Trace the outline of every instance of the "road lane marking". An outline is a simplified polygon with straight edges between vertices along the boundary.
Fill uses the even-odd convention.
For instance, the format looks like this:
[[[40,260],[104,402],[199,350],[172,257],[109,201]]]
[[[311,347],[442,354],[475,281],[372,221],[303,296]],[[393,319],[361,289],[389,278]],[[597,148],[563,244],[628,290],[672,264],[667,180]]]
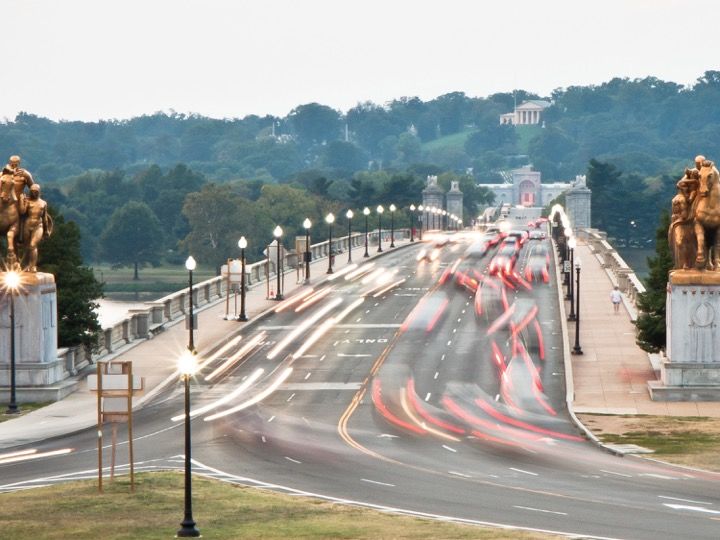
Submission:
[[[440,360],[443,361],[445,359],[446,355],[447,354],[444,354],[442,355]]]
[[[357,390],[362,386],[361,382],[340,383],[328,382],[299,382],[295,383],[286,383],[279,387],[279,390],[284,391],[301,391],[340,390]]]
[[[324,361],[324,360],[326,357],[326,355],[322,355],[319,360],[320,362]]]
[[[308,372],[304,378],[304,380],[306,380],[310,377],[312,373],[310,371],[309,374]]]
[[[359,317],[356,321],[356,323],[358,323],[362,320],[362,316],[360,319]]]
[[[452,342],[450,339],[447,343],[447,346],[450,346]]]
[[[436,380],[438,378],[439,374],[439,372],[435,372],[434,379]]]
[[[273,416],[272,416],[269,418],[268,423],[272,422],[276,417],[274,414]]]
[[[472,478],[471,476],[466,474],[454,471],[448,471],[448,474],[450,474],[458,476],[465,478]]]
[[[293,392],[288,398],[286,401],[286,402],[290,402],[295,396],[296,394]]]
[[[369,483],[380,485],[391,487],[396,487],[396,485],[388,483],[362,478],[361,481],[363,481]]]
[[[340,357],[370,357],[373,355],[369,354],[352,354],[338,353],[337,356]]]
[[[538,473],[536,473],[524,470],[511,467],[509,469],[517,472],[534,476],[538,476]]]
[[[720,515],[720,510],[713,510],[708,508],[674,504],[667,503],[663,503],[663,505],[672,509],[679,510],[689,510],[697,512],[707,513],[711,514]]]
[[[301,464],[303,462],[294,459],[287,456],[285,456],[285,459],[292,462],[297,464]]]
[[[625,477],[630,478],[632,478],[632,475],[617,472],[605,470],[599,470],[602,472],[609,474]]]
[[[383,324],[379,323],[377,324],[339,324],[335,326],[335,328],[342,329],[363,329],[386,328],[397,328],[401,327],[401,324],[395,323],[387,323]]]
[[[658,479],[669,480],[677,480],[677,478],[658,474],[652,473],[640,473],[639,476],[649,477]]]
[[[443,448],[454,453],[457,453],[457,450],[446,445],[442,445]]]
[[[432,393],[428,392],[424,400],[427,402],[431,396],[431,394]]]
[[[559,515],[568,515],[567,513],[563,512],[554,511],[530,507],[515,505],[513,505],[514,508],[523,509],[531,511],[533,511],[545,513],[549,513]]]

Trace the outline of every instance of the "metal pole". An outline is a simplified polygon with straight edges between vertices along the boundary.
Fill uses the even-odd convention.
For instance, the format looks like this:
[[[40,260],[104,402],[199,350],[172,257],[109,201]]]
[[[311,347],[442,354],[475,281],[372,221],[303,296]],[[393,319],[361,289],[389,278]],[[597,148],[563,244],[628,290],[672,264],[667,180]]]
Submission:
[[[332,274],[333,272],[332,264],[333,260],[332,236],[332,223],[329,223],[329,229],[328,252],[328,268],[326,272],[328,274]]]
[[[241,250],[241,307],[240,314],[238,318],[239,321],[247,321],[248,319],[246,315],[245,308],[246,293],[245,288],[246,288],[245,279],[245,250],[243,247]]]
[[[309,283],[310,279],[310,239],[309,228],[306,228],[306,240],[305,263],[305,284]]]
[[[576,315],[575,311],[574,298],[573,284],[572,273],[572,268],[574,268],[574,250],[572,247],[570,250],[570,277],[568,287],[568,298],[570,302],[570,313],[567,319],[568,321],[572,321],[576,320]]]
[[[377,253],[383,252],[382,245],[382,233],[381,218],[382,214],[378,212],[378,248]]]
[[[277,248],[277,266],[276,270],[277,278],[277,285],[276,300],[282,300],[283,296],[281,290],[281,273],[282,275],[281,266],[281,245],[279,236],[276,240]]]
[[[195,349],[194,344],[194,338],[193,331],[194,327],[193,320],[193,289],[192,270],[188,270],[189,272],[189,341],[188,348],[192,353]]]
[[[420,224],[419,233],[419,241],[422,241],[423,225],[423,215],[421,212],[421,215],[419,217]]]
[[[365,258],[369,257],[368,248],[368,216],[369,215],[365,214],[365,249],[364,256]]]
[[[576,310],[577,312],[575,322],[576,322],[575,335],[575,344],[572,353],[578,355],[582,355],[583,352],[580,346],[579,338],[580,332],[580,267],[576,268],[577,281],[575,299],[577,305]]]
[[[200,533],[192,516],[192,488],[191,465],[191,438],[190,415],[190,389],[189,385],[190,373],[184,374],[185,396],[185,491],[184,495],[185,499],[184,519],[178,532],[176,537],[199,537]]]
[[[351,239],[352,229],[352,218],[348,218],[348,242],[347,240],[348,248],[348,263],[352,262],[351,250],[352,251]]]
[[[394,248],[395,247],[394,240],[394,211],[391,211],[391,241],[390,248]]]
[[[411,213],[411,220],[410,224],[411,224],[410,230],[411,234],[411,238],[410,239],[411,243],[414,242],[415,221],[415,215],[413,210]]]

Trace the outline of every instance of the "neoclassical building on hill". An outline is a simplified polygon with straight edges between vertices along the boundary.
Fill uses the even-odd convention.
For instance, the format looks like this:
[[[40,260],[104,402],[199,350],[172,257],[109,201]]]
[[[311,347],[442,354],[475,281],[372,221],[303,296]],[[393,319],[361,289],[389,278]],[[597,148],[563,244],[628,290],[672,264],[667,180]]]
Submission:
[[[504,114],[500,115],[500,124],[521,125],[532,125],[541,124],[544,110],[551,106],[550,102],[542,100],[528,100],[515,107],[514,112]]]

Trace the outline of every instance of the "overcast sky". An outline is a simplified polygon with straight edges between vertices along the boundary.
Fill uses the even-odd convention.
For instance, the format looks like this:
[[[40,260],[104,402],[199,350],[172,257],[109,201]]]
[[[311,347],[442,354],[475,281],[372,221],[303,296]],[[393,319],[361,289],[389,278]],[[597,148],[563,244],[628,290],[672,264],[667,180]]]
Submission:
[[[720,1],[710,0],[287,0],[0,0],[4,40],[1,46],[0,118],[13,119],[19,110],[54,119],[78,120],[119,119],[171,110],[220,118],[240,117],[251,114],[284,116],[298,104],[317,102],[345,111],[362,101],[384,102],[404,96],[419,96],[424,101],[455,90],[482,97],[519,88],[547,96],[554,88],[601,83],[615,77],[639,78],[650,76],[690,85],[707,70],[720,69],[719,23]]]

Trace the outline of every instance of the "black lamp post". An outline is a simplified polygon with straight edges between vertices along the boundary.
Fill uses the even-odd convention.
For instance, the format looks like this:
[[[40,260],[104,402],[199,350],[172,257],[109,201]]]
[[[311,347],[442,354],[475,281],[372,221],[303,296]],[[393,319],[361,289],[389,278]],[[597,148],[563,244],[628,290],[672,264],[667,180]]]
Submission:
[[[563,253],[562,258],[563,266],[565,266],[565,261],[569,261],[569,248],[568,243],[569,239],[572,234],[571,230],[563,224]],[[571,268],[569,273],[563,269],[563,285],[569,286],[568,282],[571,277],[572,271]]]
[[[366,206],[363,210],[363,213],[365,217],[365,249],[364,256],[365,258],[369,257],[368,248],[368,217],[370,213],[370,209]]]
[[[188,321],[189,336],[188,351],[195,352],[193,331],[194,329],[193,300],[193,280],[192,275],[193,271],[196,267],[196,262],[192,256],[189,256],[186,261],[185,266],[189,273],[189,323]]]
[[[447,211],[445,210],[441,210],[440,219],[440,227],[443,231],[447,229]]]
[[[422,241],[423,226],[424,216],[424,206],[419,204],[418,209],[420,213],[419,216],[420,227],[419,230],[419,238],[418,236],[419,241]]]
[[[16,400],[16,369],[15,346],[15,307],[14,298],[20,284],[20,275],[15,271],[10,271],[5,273],[5,287],[10,293],[10,386],[10,401],[5,414],[15,414],[20,412]]]
[[[414,204],[411,204],[409,208],[411,212],[411,225],[410,229],[411,235],[410,242],[414,242],[415,219],[415,212],[416,208]]]
[[[383,251],[382,246],[382,228],[381,219],[384,209],[382,205],[380,205],[376,208],[378,215],[378,248],[377,252],[379,253]]]
[[[199,537],[200,533],[193,518],[192,511],[192,488],[191,465],[191,433],[190,410],[190,379],[196,369],[195,355],[193,350],[189,350],[181,356],[179,363],[179,370],[184,380],[185,402],[185,467],[184,518],[181,524],[181,528],[177,533],[177,537],[181,538],[188,537]]]
[[[332,225],[335,219],[334,215],[330,212],[325,219],[328,224],[329,229],[328,252],[328,268],[326,272],[328,274],[332,274],[333,270],[332,266],[334,255],[334,251],[332,245]]]
[[[575,294],[576,308],[576,317],[575,321],[576,325],[575,332],[575,343],[571,354],[582,355],[583,353],[580,344],[579,338],[580,334],[580,278],[581,262],[579,256],[578,259],[575,263],[576,279],[576,290]]]
[[[305,263],[305,284],[308,284],[310,280],[310,260],[311,256],[310,247],[310,230],[312,223],[309,218],[306,218],[303,223],[306,233],[306,247],[304,255]]]
[[[241,250],[241,307],[240,314],[237,321],[242,321],[244,322],[248,320],[245,309],[246,292],[245,275],[245,266],[246,262],[245,255],[245,249],[247,246],[247,239],[243,236],[238,240],[238,245]]]
[[[346,213],[346,217],[348,221],[348,238],[347,242],[348,254],[348,263],[352,263],[352,246],[351,242],[352,230],[352,219],[354,215],[353,211],[349,208]]]
[[[570,321],[574,321],[576,317],[574,306],[574,293],[572,269],[574,268],[574,249],[576,245],[576,241],[574,237],[570,237],[568,241],[568,245],[570,253],[570,277],[568,285],[568,293],[567,298],[570,302],[570,313],[567,320]]]
[[[394,204],[390,204],[389,208],[391,215],[391,241],[390,248],[394,248],[395,247],[394,240],[394,213],[396,209],[396,207]]]
[[[279,301],[284,299],[282,292],[281,287],[282,286],[281,281],[282,272],[281,267],[281,237],[283,233],[282,229],[279,225],[274,229],[273,234],[276,238],[277,258],[277,265],[276,269],[277,281],[277,289],[275,297],[275,300]]]

